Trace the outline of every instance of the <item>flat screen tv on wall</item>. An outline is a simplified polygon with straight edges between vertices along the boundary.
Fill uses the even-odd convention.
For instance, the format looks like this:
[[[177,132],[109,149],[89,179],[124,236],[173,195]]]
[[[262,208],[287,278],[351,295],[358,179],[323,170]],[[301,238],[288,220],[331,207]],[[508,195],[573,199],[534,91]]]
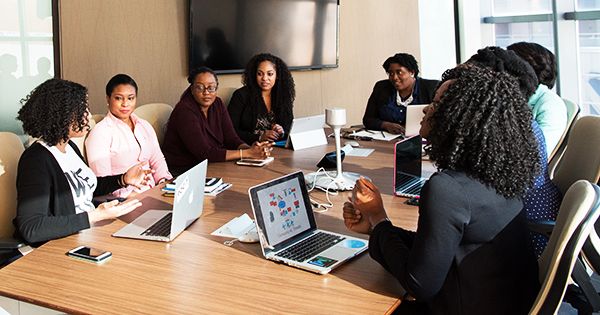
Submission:
[[[339,0],[190,0],[190,54],[189,69],[205,65],[220,73],[242,73],[246,64],[255,54],[265,52],[273,54],[284,60],[291,69],[315,69],[337,67],[338,61],[338,16]]]

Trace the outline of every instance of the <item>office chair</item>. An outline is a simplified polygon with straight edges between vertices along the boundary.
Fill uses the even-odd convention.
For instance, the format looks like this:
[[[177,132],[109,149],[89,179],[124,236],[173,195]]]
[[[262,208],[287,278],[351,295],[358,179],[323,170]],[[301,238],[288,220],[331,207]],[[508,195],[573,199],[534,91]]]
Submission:
[[[553,183],[558,187],[562,194],[577,180],[584,179],[596,184],[600,176],[600,116],[585,116],[578,119],[574,124],[569,134],[564,152],[554,171],[554,175],[552,179]]]
[[[0,266],[5,265],[7,260],[13,256],[15,250],[24,245],[13,238],[14,228],[12,221],[16,215],[17,202],[16,179],[17,168],[20,157],[24,150],[23,144],[21,140],[16,134],[9,132],[0,132],[0,160],[2,163],[4,172],[0,176]]]
[[[83,137],[75,138],[71,138],[71,142],[72,140],[77,146],[80,152],[86,161],[87,163],[87,157],[85,147],[85,140],[87,137],[88,133]],[[96,122],[93,118],[89,120],[90,131],[95,126]]]
[[[153,103],[149,104],[146,104],[137,108],[134,112],[137,116],[149,122],[152,126],[155,131],[159,144],[162,147],[164,136],[166,129],[166,125],[170,117],[170,115],[173,109],[170,105],[163,103]]]
[[[226,107],[228,107],[233,93],[238,89],[234,87],[222,87],[224,88],[219,88],[217,92],[218,95],[221,99]]]
[[[567,99],[563,99],[567,110],[567,122],[566,127],[559,141],[556,146],[548,157],[548,171],[551,179],[553,178],[555,170],[565,150],[567,144],[567,140],[576,120],[579,116],[580,111],[580,107],[575,103]]]
[[[600,214],[600,187],[585,180],[580,180],[573,184],[564,195],[555,227],[547,246],[539,260],[539,278],[542,285],[534,304],[530,310],[530,314],[552,314],[556,313],[564,297],[570,276],[572,274],[582,248]]]
[[[98,123],[107,115],[103,114],[93,114],[92,117],[92,119],[96,125]]]

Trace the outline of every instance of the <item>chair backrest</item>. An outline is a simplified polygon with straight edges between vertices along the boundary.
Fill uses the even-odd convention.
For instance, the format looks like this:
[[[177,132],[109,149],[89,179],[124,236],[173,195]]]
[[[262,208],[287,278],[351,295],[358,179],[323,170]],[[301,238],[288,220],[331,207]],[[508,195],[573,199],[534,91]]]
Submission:
[[[529,314],[554,314],[558,309],[563,297],[576,261],[584,243],[592,230],[596,221],[600,215],[600,187],[585,180],[580,180],[573,184],[566,193],[561,204],[557,220],[549,241],[539,260],[539,277],[542,284],[540,291]]]
[[[85,147],[85,141],[89,133],[84,136],[85,137],[71,138],[71,139],[77,146],[82,155],[87,162],[87,157]],[[96,123],[95,119],[91,119],[88,123],[90,127],[90,130],[93,129]]]
[[[93,114],[92,117],[92,121],[93,119],[94,123],[97,123],[99,122],[107,115],[103,114]]]
[[[16,134],[9,132],[0,132],[0,161],[3,165],[4,173],[0,175],[0,238],[8,238],[12,237],[14,230],[12,222],[16,214],[16,204],[17,200],[16,185],[16,177],[18,162],[24,150],[23,144],[21,140]]]
[[[218,96],[220,97],[223,102],[223,104],[227,107],[229,106],[229,102],[232,96],[232,94],[239,88],[233,87],[219,87],[218,91],[217,92]]]
[[[152,126],[157,136],[159,144],[162,147],[167,122],[173,109],[170,105],[163,103],[153,103],[149,104],[146,104],[137,108],[134,112],[137,116],[149,122]]]
[[[555,170],[552,180],[554,184],[558,187],[562,194],[577,180],[584,179],[596,184],[600,176],[600,116],[585,116],[580,118],[575,122],[567,140],[566,148]]]
[[[548,157],[548,162],[549,164],[548,171],[551,179],[552,178],[555,170],[565,150],[567,143],[568,138],[575,121],[576,121],[579,116],[580,111],[580,107],[575,103],[567,99],[563,99],[567,112],[567,122],[566,127],[557,144],[551,153]]]

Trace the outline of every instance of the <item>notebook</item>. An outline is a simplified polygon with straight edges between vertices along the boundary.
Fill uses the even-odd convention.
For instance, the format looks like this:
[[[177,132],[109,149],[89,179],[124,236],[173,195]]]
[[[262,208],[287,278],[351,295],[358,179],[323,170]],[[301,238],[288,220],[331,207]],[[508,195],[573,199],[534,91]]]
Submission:
[[[420,123],[424,116],[423,109],[429,104],[416,104],[414,105],[410,105],[406,107],[407,111],[406,117],[405,132],[405,137],[409,137],[414,135],[418,135],[420,130]]]
[[[394,191],[396,196],[411,197],[420,196],[420,191],[426,180],[427,179],[422,177],[422,153],[422,141],[420,136],[416,135],[411,137],[406,138],[400,141],[395,144],[394,185]]]
[[[182,174],[176,180],[174,201],[172,210],[149,210],[112,235],[118,237],[139,239],[168,242],[173,240],[201,215],[203,208],[205,179],[207,166],[207,160],[204,161]]]
[[[325,274],[349,259],[365,251],[368,247],[368,240],[361,239],[337,233],[321,230],[317,228],[307,190],[303,173],[299,171],[250,188],[249,194],[263,255],[267,259],[320,274]]]

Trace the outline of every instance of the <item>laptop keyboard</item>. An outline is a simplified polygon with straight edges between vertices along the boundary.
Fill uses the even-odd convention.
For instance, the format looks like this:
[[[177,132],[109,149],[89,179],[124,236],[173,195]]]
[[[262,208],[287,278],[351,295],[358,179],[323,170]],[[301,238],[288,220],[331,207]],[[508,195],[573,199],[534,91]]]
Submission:
[[[418,177],[411,176],[402,174],[398,174],[400,178],[397,178],[397,182],[396,186],[399,193],[409,195],[420,195],[420,192],[425,182],[425,179]]]
[[[142,235],[153,236],[157,236],[168,237],[170,233],[171,228],[172,216],[172,212],[170,212],[164,216],[158,221],[151,226],[145,231],[140,234]]]
[[[278,253],[276,256],[300,262],[302,262],[315,255],[331,247],[345,239],[345,237],[322,232],[318,232]]]

